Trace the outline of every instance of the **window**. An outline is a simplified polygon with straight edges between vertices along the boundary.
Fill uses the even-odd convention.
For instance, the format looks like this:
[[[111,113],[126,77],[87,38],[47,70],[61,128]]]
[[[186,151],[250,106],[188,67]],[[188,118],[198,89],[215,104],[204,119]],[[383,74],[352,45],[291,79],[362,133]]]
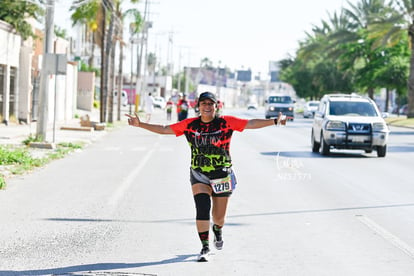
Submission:
[[[4,65],[0,65],[0,116],[4,115],[3,114],[3,107],[4,89],[4,83],[5,71],[5,67]]]
[[[370,102],[339,101],[335,101],[330,103],[329,113],[330,115],[341,116],[376,116],[378,115],[375,109]]]
[[[15,108],[16,98],[16,86],[17,68],[15,67],[10,67],[10,85],[9,104],[9,114],[15,114],[16,112]]]
[[[290,97],[288,96],[272,96],[270,97],[269,98],[269,103],[291,103],[292,101]]]

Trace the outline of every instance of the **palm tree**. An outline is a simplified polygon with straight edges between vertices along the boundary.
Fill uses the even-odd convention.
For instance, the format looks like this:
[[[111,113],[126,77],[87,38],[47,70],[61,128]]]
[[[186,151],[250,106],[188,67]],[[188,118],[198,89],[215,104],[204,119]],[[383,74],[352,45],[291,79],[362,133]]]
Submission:
[[[389,11],[385,0],[362,0],[355,5],[350,3],[349,2],[350,8],[344,10],[344,14],[347,18],[349,28],[342,31],[336,34],[335,37],[343,36],[341,42],[346,44],[343,59],[350,67],[355,69],[356,81],[360,88],[366,88],[368,92],[369,97],[373,99],[375,84],[375,76],[374,72],[378,65],[378,59],[383,49],[373,48],[374,41],[369,35],[369,29],[374,23],[387,15]],[[353,50],[351,56],[349,50],[351,47]]]
[[[126,18],[130,18],[133,20],[130,24],[130,29],[132,37],[140,32],[143,22],[140,12],[136,8],[126,10],[125,12],[122,12],[118,4],[117,11],[117,17],[121,19],[123,23]],[[126,43],[124,42],[123,37],[123,28],[117,28],[117,35],[119,39],[120,44],[119,61],[118,82],[117,91],[122,91],[122,82],[123,78],[122,74],[123,62],[123,50]],[[117,119],[121,121],[121,93],[118,93],[118,99]],[[131,0],[130,2],[134,4],[138,3],[138,0]],[[133,45],[131,42],[131,48]],[[132,83],[132,77],[131,80]]]
[[[209,70],[213,69],[212,61],[209,58],[205,57],[201,60],[201,62],[200,67],[205,69],[209,69]]]
[[[122,31],[123,27],[123,15],[121,10],[122,0],[93,0],[86,2],[79,0],[75,0],[73,6],[77,6],[71,20],[75,23],[79,22],[89,26],[93,26],[94,34],[94,41],[90,44],[94,45],[96,43],[101,49],[101,74],[100,121],[105,123],[107,115],[107,110],[109,105],[108,119],[111,123],[113,119],[113,107],[112,102],[113,98],[114,82],[109,80],[114,80],[115,71],[114,67],[115,63],[115,50],[116,42],[120,41],[120,47],[123,47]],[[122,81],[122,63],[120,62],[119,80]],[[120,61],[122,61],[123,52],[121,50],[120,57]],[[131,3],[137,3],[139,0],[130,0]],[[122,87],[118,87],[119,93],[121,96]],[[120,114],[120,108],[118,108],[118,114]],[[109,26],[106,25],[109,20]],[[91,56],[94,55],[92,50]],[[121,104],[120,98],[118,103]]]
[[[92,0],[82,4],[85,1],[80,0],[74,1],[70,11],[73,11],[72,16],[71,14],[72,25],[81,24],[85,27],[85,36],[87,44],[91,47],[89,54],[89,58],[88,63],[90,67],[94,67],[94,53],[95,45],[101,41],[101,40],[98,38],[102,36],[96,32],[98,31],[99,20],[98,16],[100,8],[100,0]]]
[[[400,41],[404,33],[408,33],[409,37],[408,43],[410,48],[410,66],[407,87],[408,85],[408,118],[414,118],[414,0],[390,0],[390,8],[393,8],[393,12],[389,14],[389,16],[376,21],[371,28],[372,36],[378,40],[382,45],[394,45]]]
[[[306,32],[307,38],[300,43],[300,47],[297,53],[297,58],[291,63],[287,60],[283,61],[281,65],[290,67],[289,73],[284,73],[281,75],[285,81],[292,83],[299,94],[304,97],[314,98],[318,98],[324,93],[331,91],[350,91],[350,83],[351,74],[344,71],[338,62],[338,58],[343,54],[342,44],[339,40],[344,36],[337,34],[349,29],[348,22],[343,13],[339,14],[335,13],[331,16],[330,14],[328,21],[322,21],[320,26],[313,26],[312,33]]]
[[[122,88],[122,84],[123,76],[122,78],[123,54],[123,47],[125,43],[123,39],[123,24],[125,15],[122,11],[122,0],[113,0],[111,8],[111,14],[110,25],[108,33],[108,38],[106,46],[106,51],[109,55],[110,59],[107,60],[108,68],[111,70],[107,72],[109,82],[108,89],[109,93],[108,98],[108,122],[113,122],[113,93],[115,89],[115,48],[118,43],[120,51],[119,58],[118,85],[117,87],[118,91],[118,120],[120,120],[121,94]],[[138,0],[130,0],[133,4],[138,2]],[[132,9],[137,13],[139,14],[139,11]]]

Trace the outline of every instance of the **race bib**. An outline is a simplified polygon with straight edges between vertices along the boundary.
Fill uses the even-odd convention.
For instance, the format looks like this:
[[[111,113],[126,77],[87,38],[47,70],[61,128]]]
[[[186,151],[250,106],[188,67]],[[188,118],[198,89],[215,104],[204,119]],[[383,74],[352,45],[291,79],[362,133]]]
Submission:
[[[210,180],[210,184],[214,192],[214,193],[218,194],[232,191],[232,178],[230,174],[227,177],[218,179],[214,179]]]
[[[181,110],[185,111],[188,110],[188,105],[186,103],[182,103],[184,104],[181,104]]]

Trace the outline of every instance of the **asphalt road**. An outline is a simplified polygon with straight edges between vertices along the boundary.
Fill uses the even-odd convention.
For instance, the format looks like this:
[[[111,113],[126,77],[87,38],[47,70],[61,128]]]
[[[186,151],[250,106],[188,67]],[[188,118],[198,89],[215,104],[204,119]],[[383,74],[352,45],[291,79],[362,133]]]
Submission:
[[[164,136],[154,134],[138,128],[124,127],[111,132],[83,150],[26,175],[17,177],[8,182],[7,189],[0,192],[0,275],[319,275],[414,275],[414,193],[412,161],[414,157],[414,129],[392,128],[387,156],[383,158],[376,157],[376,153],[366,154],[361,151],[334,151],[328,158],[311,152],[310,141],[311,119],[298,119],[284,127],[271,127],[234,134],[231,148],[238,184],[229,206],[227,221],[223,230],[225,244],[222,251],[214,251],[209,263],[196,263],[196,257],[201,248],[194,224],[195,210],[189,182],[189,149],[184,137]],[[262,111],[233,111],[232,114],[243,117],[263,117]]]

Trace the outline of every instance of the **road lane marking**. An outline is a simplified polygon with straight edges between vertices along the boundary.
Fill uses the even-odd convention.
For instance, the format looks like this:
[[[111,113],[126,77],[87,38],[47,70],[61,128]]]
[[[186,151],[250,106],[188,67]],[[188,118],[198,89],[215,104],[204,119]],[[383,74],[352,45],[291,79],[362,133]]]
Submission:
[[[403,241],[396,236],[391,233],[384,228],[379,225],[372,220],[365,216],[361,215],[357,215],[358,220],[360,221],[380,236],[402,251],[410,257],[414,259],[414,248],[413,248]]]
[[[147,150],[147,147],[135,147],[131,148],[131,151],[143,151]]]
[[[120,149],[120,147],[118,146],[108,146],[110,147],[106,147],[102,150],[107,151],[119,151]]]
[[[153,154],[159,145],[159,140],[157,140],[157,141],[149,151],[140,159],[140,163],[135,167],[117,187],[117,188],[108,201],[108,205],[112,207],[116,206],[117,203],[124,194],[129,188],[147,162]]]
[[[174,148],[170,147],[162,147],[158,149],[158,151],[163,152],[170,152],[174,151]]]

